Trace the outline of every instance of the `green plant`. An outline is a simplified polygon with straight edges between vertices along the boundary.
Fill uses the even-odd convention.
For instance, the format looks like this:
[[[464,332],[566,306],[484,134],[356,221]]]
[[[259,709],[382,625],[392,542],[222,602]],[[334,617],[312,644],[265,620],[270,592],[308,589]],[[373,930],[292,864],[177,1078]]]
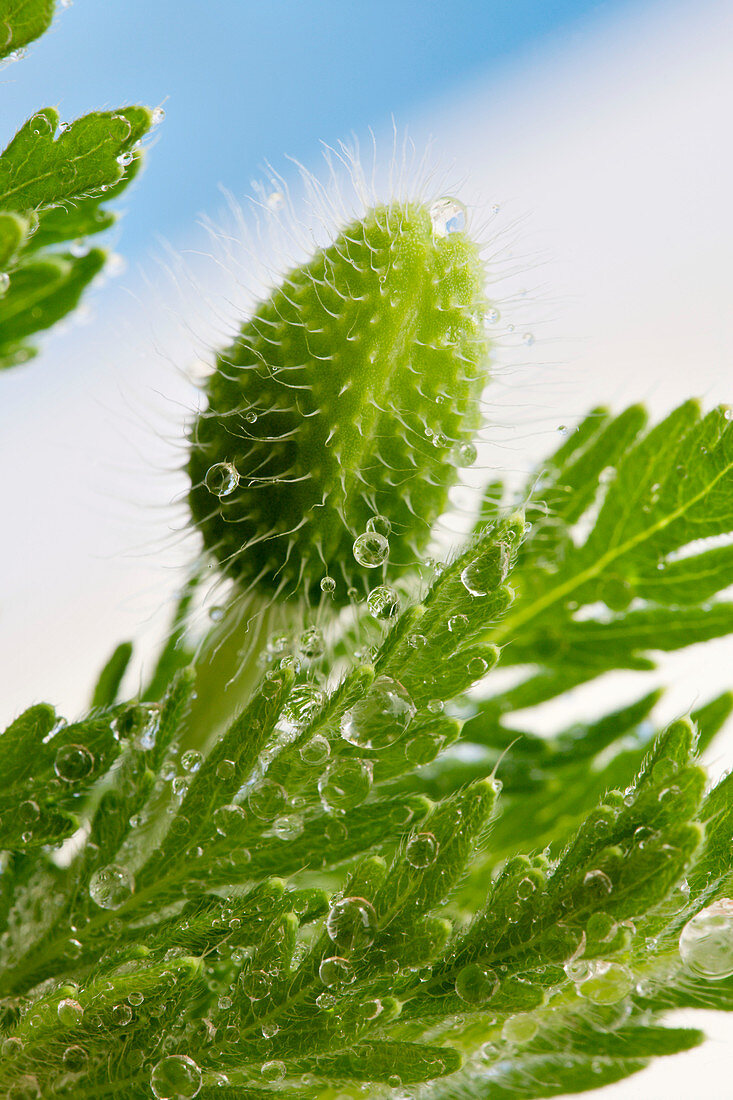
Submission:
[[[700,1031],[663,1026],[664,1011],[679,1006],[733,1008],[732,780],[710,787],[698,760],[733,708],[727,693],[656,734],[649,718],[659,694],[542,738],[511,724],[511,717],[617,668],[652,669],[651,655],[731,633],[733,606],[717,596],[733,582],[733,424],[726,408],[704,414],[690,401],[648,430],[643,409],[592,411],[514,499],[496,482],[477,501],[475,530],[442,564],[423,559],[427,536],[459,464],[469,464],[486,355],[484,294],[477,254],[453,199],[368,210],[307,265],[289,273],[215,362],[205,408],[190,430],[191,507],[208,555],[231,582],[229,602],[203,640],[193,626],[199,574],[186,587],[157,666],[139,698],[117,701],[132,646],[120,645],[100,675],[88,714],[67,725],[46,704],[30,708],[0,736],[1,1096],[100,1097],[346,1098],[358,1095],[529,1098],[598,1087],[702,1041]],[[47,208],[55,191],[10,211],[18,219],[80,216],[96,198],[86,190],[74,210]],[[493,688],[495,665],[518,671],[513,687]],[[11,179],[19,145],[2,154]]]

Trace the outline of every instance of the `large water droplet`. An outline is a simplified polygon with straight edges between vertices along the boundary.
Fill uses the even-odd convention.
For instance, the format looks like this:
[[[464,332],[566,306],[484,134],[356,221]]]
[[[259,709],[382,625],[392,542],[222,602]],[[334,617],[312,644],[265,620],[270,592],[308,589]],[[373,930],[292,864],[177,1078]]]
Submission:
[[[413,867],[421,869],[432,865],[438,856],[439,843],[433,834],[429,832],[423,832],[412,836],[406,845],[405,854],[407,860]]]
[[[531,1040],[535,1035],[538,1029],[538,1024],[535,1018],[529,1013],[522,1013],[507,1019],[502,1028],[502,1037],[505,1041],[513,1043],[522,1043]]]
[[[349,759],[336,759],[328,766],[318,782],[318,788],[322,803],[327,812],[343,812],[364,802],[369,793],[372,783],[372,764],[368,761]]]
[[[58,777],[69,783],[77,782],[89,775],[94,768],[94,755],[82,745],[66,745],[59,748],[54,761],[54,769]]]
[[[633,984],[633,977],[628,968],[617,963],[600,959],[578,964],[578,972],[575,977],[576,989],[580,996],[597,1004],[613,1004],[623,999],[631,991]]]
[[[228,462],[220,462],[209,467],[205,476],[204,483],[209,492],[220,498],[228,497],[237,487],[239,483],[239,475],[233,464]]]
[[[129,869],[117,864],[111,864],[94,872],[91,877],[89,887],[89,894],[93,901],[101,908],[111,910],[119,909],[131,896],[134,890],[134,879]]]
[[[287,1072],[285,1063],[280,1060],[270,1060],[262,1064],[261,1069],[262,1077],[266,1080],[272,1082],[277,1082],[282,1081],[285,1077]]]
[[[300,747],[300,755],[303,762],[308,765],[319,765],[325,762],[328,758],[330,754],[330,745],[327,739],[320,734],[316,734]]]
[[[10,286],[11,281],[10,276],[7,272],[0,272],[0,296],[3,296],[8,290]]]
[[[380,585],[370,591],[367,597],[367,603],[372,617],[378,620],[387,620],[397,615],[399,608],[399,598],[395,590],[388,586]]]
[[[319,967],[319,976],[323,984],[329,987],[353,983],[355,976],[353,965],[348,959],[338,956],[331,956],[322,960]]]
[[[468,467],[473,465],[477,458],[477,450],[475,445],[471,442],[463,442],[454,446],[452,453],[452,458],[455,465],[461,467]]]
[[[233,804],[227,804],[217,808],[213,815],[213,819],[216,830],[223,837],[235,835],[241,830],[246,820],[246,815],[244,811],[240,806]]]
[[[376,679],[365,697],[353,705],[342,717],[340,727],[342,737],[355,746],[366,749],[380,749],[392,744],[402,736],[416,713],[416,708],[410,696],[402,684],[392,678],[384,676]]]
[[[326,922],[326,931],[331,940],[342,950],[348,952],[365,948],[373,942],[376,932],[377,922],[376,913],[371,903],[362,897],[347,897],[334,904],[329,913]]]
[[[251,791],[248,796],[248,805],[251,812],[261,820],[270,820],[279,815],[285,809],[287,802],[287,793],[281,785],[272,780],[264,779],[259,786]]]
[[[185,1055],[170,1055],[160,1060],[152,1070],[151,1079],[151,1089],[156,1100],[191,1100],[198,1095],[202,1085],[202,1073],[199,1067],[193,1059]]]
[[[376,568],[385,562],[389,551],[389,543],[387,538],[377,532],[367,532],[358,536],[353,544],[353,554],[356,561],[365,568]]]
[[[300,654],[308,660],[316,660],[322,656],[325,650],[325,645],[323,635],[321,631],[318,627],[313,626],[308,628],[302,632],[298,640],[298,650]]]
[[[297,685],[293,688],[284,708],[284,714],[296,729],[302,729],[316,716],[321,709],[325,701],[325,694],[311,683],[303,683]]]
[[[722,898],[697,913],[683,928],[679,941],[680,955],[685,966],[696,975],[713,980],[719,980],[733,976],[733,899]]]
[[[477,963],[471,963],[464,967],[459,973],[456,979],[455,986],[456,992],[463,1001],[469,1004],[481,1004],[489,1001],[498,988],[499,982],[497,976],[493,970],[484,967]]]
[[[478,557],[467,565],[461,573],[461,581],[468,592],[472,595],[478,597],[484,596],[495,589],[504,582],[508,574],[509,568],[509,552],[507,546],[501,541],[489,547]]]
[[[60,1001],[57,1007],[57,1012],[58,1018],[61,1024],[67,1027],[80,1026],[83,1021],[84,1011],[79,1001],[67,998]]]
[[[452,233],[465,231],[466,221],[466,208],[461,202],[452,197],[446,196],[435,201],[430,208],[430,214],[434,235],[440,237],[444,237]]]
[[[391,533],[392,528],[391,521],[384,515],[377,514],[369,518],[366,524],[366,531],[370,533],[376,533],[388,539]]]

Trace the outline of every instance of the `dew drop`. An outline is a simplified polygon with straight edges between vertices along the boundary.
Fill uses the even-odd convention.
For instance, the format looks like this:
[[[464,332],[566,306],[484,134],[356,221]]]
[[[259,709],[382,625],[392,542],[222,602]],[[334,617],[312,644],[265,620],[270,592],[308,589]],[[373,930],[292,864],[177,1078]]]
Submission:
[[[143,993],[139,991],[132,991],[128,996],[128,1001],[132,1006],[137,1007],[143,1003],[145,998]]]
[[[356,747],[366,749],[380,749],[392,744],[404,734],[416,712],[416,707],[403,685],[390,677],[382,676],[375,680],[366,696],[353,705],[342,717],[340,727],[342,737]]]
[[[213,819],[216,830],[218,834],[224,837],[234,835],[241,830],[246,820],[246,815],[244,811],[240,806],[233,804],[229,804],[218,807],[213,815]]]
[[[204,479],[204,483],[209,492],[219,498],[227,497],[236,489],[239,483],[239,475],[233,464],[229,462],[219,462],[208,468]]]
[[[430,216],[434,235],[438,237],[444,237],[452,233],[464,231],[466,226],[466,208],[461,202],[452,197],[447,196],[439,199],[430,206]]]
[[[57,1015],[61,1024],[67,1027],[79,1026],[83,1023],[84,1010],[80,1003],[75,1000],[66,998],[60,1001],[57,1007]]]
[[[151,1079],[151,1089],[156,1100],[191,1100],[198,1095],[202,1085],[202,1071],[193,1059],[185,1055],[170,1055],[160,1060],[152,1070]]]
[[[259,786],[251,791],[248,796],[248,805],[251,812],[258,818],[262,820],[271,820],[280,814],[287,804],[287,793],[281,785],[272,780],[264,779]]]
[[[334,578],[330,576],[324,576],[320,582],[320,588],[322,592],[329,595],[334,593],[336,586],[336,582]]]
[[[224,759],[216,766],[216,774],[219,779],[226,780],[233,778],[236,772],[236,765],[231,759]]]
[[[243,973],[241,980],[243,989],[246,995],[253,1001],[257,1001],[263,999],[268,993],[270,989],[270,981],[267,974],[261,970],[255,970]]]
[[[507,547],[502,541],[488,547],[478,558],[466,565],[460,575],[461,581],[466,589],[472,596],[479,597],[484,596],[502,584],[508,575],[510,561]]]
[[[485,316],[485,320],[488,325],[493,325],[497,323],[500,319],[500,311],[494,307],[490,307],[486,312]]]
[[[3,296],[8,290],[10,286],[11,281],[10,276],[7,272],[0,272],[0,296]]]
[[[273,832],[275,836],[284,841],[291,841],[301,835],[304,829],[304,823],[302,818],[298,815],[284,815],[277,818],[273,824]]]
[[[358,564],[366,568],[375,568],[383,564],[387,558],[389,550],[389,543],[387,538],[377,532],[367,532],[358,536],[353,544],[353,555]]]
[[[684,926],[679,941],[679,949],[682,960],[688,970],[701,977],[714,980],[719,980],[733,976],[733,899],[721,898],[699,912]]]
[[[111,1010],[111,1015],[114,1022],[119,1026],[126,1026],[133,1020],[133,1011],[129,1004],[121,1003],[113,1006]]]
[[[115,910],[121,907],[132,896],[134,889],[134,878],[128,869],[118,864],[111,864],[94,872],[90,879],[89,892],[91,899],[101,908],[109,910]]]
[[[372,617],[378,620],[387,620],[396,616],[399,609],[399,597],[393,588],[381,584],[370,591],[366,601]]]
[[[152,116],[152,124],[157,125],[164,121],[166,114],[165,110],[161,107],[157,107],[151,112]]]
[[[522,336],[522,341],[525,346],[529,347],[533,346],[535,342],[535,336],[531,333],[524,333]]]
[[[437,858],[439,847],[439,843],[433,834],[429,832],[422,832],[411,837],[406,846],[405,855],[407,862],[416,868],[423,869],[433,864]]]
[[[459,973],[456,979],[455,986],[456,992],[463,1001],[469,1004],[481,1004],[489,1001],[498,988],[499,982],[497,976],[491,969],[485,968],[477,963],[471,963],[463,968]]]
[[[88,1056],[84,1048],[77,1044],[72,1044],[66,1048],[63,1054],[62,1059],[65,1069],[73,1073],[81,1072],[87,1064]]]
[[[327,812],[334,813],[343,812],[364,802],[368,795],[372,785],[372,764],[368,761],[353,759],[337,759],[331,762],[319,779],[318,788],[322,804]]]
[[[377,514],[369,518],[366,524],[366,531],[369,533],[376,533],[388,539],[391,533],[392,527],[391,522],[385,515]]]
[[[283,1080],[286,1075],[286,1067],[285,1063],[279,1060],[271,1060],[262,1064],[261,1069],[262,1077],[266,1080],[272,1082],[278,1082]]]
[[[94,757],[91,752],[82,745],[66,745],[59,748],[54,761],[54,770],[59,778],[70,783],[77,782],[85,778],[92,772],[94,765]]]
[[[466,441],[458,444],[453,448],[452,457],[454,464],[459,467],[470,467],[476,462],[477,456],[477,450],[474,444]]]
[[[225,612],[223,607],[219,606],[212,606],[209,611],[209,617],[211,621],[217,623],[222,621],[224,617]]]
[[[284,713],[286,717],[297,729],[301,729],[308,725],[321,709],[325,701],[325,694],[311,683],[297,684],[293,689],[284,708]]]
[[[325,651],[325,644],[322,632],[318,627],[313,626],[308,628],[302,632],[298,640],[298,652],[308,660],[316,660],[322,657]]]
[[[184,770],[190,773],[194,773],[198,771],[203,761],[203,757],[201,753],[196,750],[188,750],[181,756],[181,764]]]
[[[633,977],[630,971],[623,965],[605,960],[599,959],[579,964],[575,978],[576,990],[580,996],[597,1004],[613,1004],[623,999],[631,991],[633,984]]]
[[[352,963],[348,959],[338,956],[331,956],[322,960],[319,967],[319,976],[323,984],[330,987],[352,983],[356,977]]]
[[[347,897],[334,904],[329,913],[326,922],[326,930],[329,937],[341,950],[348,952],[364,949],[372,944],[376,933],[377,922],[376,913],[371,903],[363,897]]]
[[[450,632],[460,636],[465,633],[469,625],[469,618],[464,614],[458,614],[449,618],[448,623],[448,628]]]
[[[284,206],[285,200],[284,195],[279,191],[272,191],[267,197],[266,203],[269,209],[273,211],[278,211]]]
[[[316,734],[300,747],[300,756],[303,762],[308,765],[319,765],[325,762],[328,758],[330,754],[330,745],[327,739],[320,734]]]

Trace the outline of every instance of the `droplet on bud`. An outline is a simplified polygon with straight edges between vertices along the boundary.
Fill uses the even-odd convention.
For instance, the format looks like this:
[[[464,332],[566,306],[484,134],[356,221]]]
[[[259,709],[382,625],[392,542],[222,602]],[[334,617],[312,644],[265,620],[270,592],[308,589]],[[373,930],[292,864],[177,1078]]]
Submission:
[[[434,234],[438,237],[443,237],[456,232],[464,232],[466,225],[466,208],[461,202],[454,198],[446,196],[439,199],[430,206],[430,215]]]

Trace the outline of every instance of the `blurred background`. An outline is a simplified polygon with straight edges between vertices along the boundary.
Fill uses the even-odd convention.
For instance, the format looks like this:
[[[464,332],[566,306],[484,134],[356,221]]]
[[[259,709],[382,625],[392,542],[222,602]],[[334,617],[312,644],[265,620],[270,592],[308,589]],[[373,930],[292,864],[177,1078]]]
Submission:
[[[5,527],[0,547],[0,724],[34,701],[48,699],[70,718],[85,704],[96,671],[118,641],[133,638],[143,658],[164,629],[171,602],[195,547],[180,535],[184,422],[194,396],[186,375],[226,333],[250,286],[238,227],[221,189],[243,204],[261,180],[300,194],[296,161],[323,175],[322,143],[356,140],[381,180],[408,133],[419,161],[429,143],[437,177],[467,204],[471,226],[485,240],[491,292],[499,309],[495,381],[487,392],[488,427],[478,466],[523,473],[558,442],[558,430],[601,401],[617,409],[641,399],[658,415],[693,393],[708,403],[733,400],[731,280],[733,148],[729,139],[733,81],[733,9],[727,0],[554,0],[373,1],[359,6],[330,0],[251,2],[247,0],[104,0],[75,0],[23,60],[0,69],[0,142],[4,145],[24,119],[42,106],[56,105],[67,122],[88,110],[140,102],[166,110],[150,144],[146,170],[122,201],[124,216],[112,236],[116,276],[93,291],[75,323],[46,337],[41,358],[0,378],[0,498]],[[697,1052],[671,1059],[603,1092],[610,1100],[727,1099],[728,1020],[705,1014],[711,1040]],[[672,685],[661,718],[681,713],[732,681],[732,643],[721,642],[666,660],[659,679]],[[203,214],[229,229],[215,246],[198,222]],[[719,773],[732,759],[730,737],[709,763]],[[615,682],[614,699],[636,690]]]

